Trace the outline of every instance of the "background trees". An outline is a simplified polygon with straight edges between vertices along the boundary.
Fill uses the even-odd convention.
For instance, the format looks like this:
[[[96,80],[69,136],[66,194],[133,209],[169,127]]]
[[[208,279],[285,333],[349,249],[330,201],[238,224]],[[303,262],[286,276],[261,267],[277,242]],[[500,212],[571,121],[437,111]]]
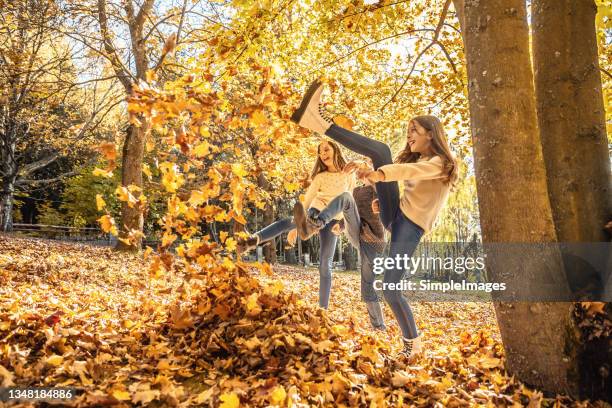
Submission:
[[[87,64],[73,59],[73,48],[66,38],[57,32],[57,28],[65,25],[67,17],[61,13],[56,2],[43,0],[3,2],[0,29],[0,85],[1,89],[0,110],[0,149],[1,153],[0,176],[2,180],[2,189],[0,193],[0,208],[1,230],[11,230],[14,195],[16,191],[27,191],[59,181],[71,173],[73,165],[67,162],[69,157],[84,159],[83,153],[90,135],[99,125],[102,117],[113,107],[108,104],[109,93],[83,88],[84,83],[79,83],[79,73],[85,71]],[[55,168],[49,172],[44,172],[51,166]],[[91,76],[92,83],[97,78]]]

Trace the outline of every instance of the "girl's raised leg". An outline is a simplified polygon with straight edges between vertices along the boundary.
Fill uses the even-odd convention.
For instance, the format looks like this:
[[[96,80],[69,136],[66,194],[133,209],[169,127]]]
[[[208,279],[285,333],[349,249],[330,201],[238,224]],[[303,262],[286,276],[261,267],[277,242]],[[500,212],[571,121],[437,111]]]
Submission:
[[[254,235],[258,236],[260,244],[271,240],[275,238],[283,233],[288,232],[296,227],[292,218],[284,218],[273,223],[262,229],[254,234]]]

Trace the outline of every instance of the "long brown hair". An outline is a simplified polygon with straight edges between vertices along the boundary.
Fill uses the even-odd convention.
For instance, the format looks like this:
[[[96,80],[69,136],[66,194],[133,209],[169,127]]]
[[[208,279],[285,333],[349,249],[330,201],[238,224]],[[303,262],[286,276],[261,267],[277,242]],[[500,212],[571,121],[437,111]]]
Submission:
[[[408,124],[408,130],[413,121],[417,122],[424,128],[432,134],[431,144],[434,155],[440,156],[447,176],[444,181],[454,186],[458,177],[458,164],[456,159],[450,150],[442,123],[436,116],[430,115],[420,115],[412,118]],[[421,154],[417,152],[412,152],[408,142],[405,147],[395,159],[395,163],[414,163],[420,158]]]
[[[318,174],[329,170],[320,158],[320,149],[323,143],[328,143],[332,148],[334,154],[333,159],[334,165],[338,171],[342,171],[345,165],[346,165],[346,161],[338,145],[334,142],[330,140],[327,140],[320,142],[317,148],[317,159],[314,166],[311,176],[311,181]]]

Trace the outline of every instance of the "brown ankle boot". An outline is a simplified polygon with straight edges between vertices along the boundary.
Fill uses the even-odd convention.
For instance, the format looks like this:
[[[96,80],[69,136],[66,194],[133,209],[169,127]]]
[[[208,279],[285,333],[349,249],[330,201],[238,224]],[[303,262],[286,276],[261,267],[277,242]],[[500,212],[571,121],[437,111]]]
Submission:
[[[256,248],[259,242],[259,237],[256,235],[252,235],[247,238],[239,238],[237,241],[237,245],[236,250],[238,254],[245,254],[247,253],[252,249]]]
[[[294,207],[294,220],[299,237],[303,240],[306,240],[316,233],[324,226],[322,221],[318,219],[312,219],[307,215],[302,203],[298,201]]]

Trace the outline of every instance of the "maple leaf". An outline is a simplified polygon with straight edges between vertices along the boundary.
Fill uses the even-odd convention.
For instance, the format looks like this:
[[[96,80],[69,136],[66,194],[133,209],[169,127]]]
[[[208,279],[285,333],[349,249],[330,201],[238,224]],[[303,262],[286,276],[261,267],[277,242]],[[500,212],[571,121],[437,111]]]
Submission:
[[[193,320],[189,309],[182,309],[180,306],[176,305],[170,310],[170,321],[174,328],[179,330],[191,327],[193,326]]]
[[[114,234],[112,235],[117,235],[118,233],[117,228],[116,228],[114,219],[107,214],[99,218],[98,221],[99,222],[101,227],[104,232]]]
[[[96,206],[98,211],[100,211],[105,208],[106,204],[106,203],[102,197],[102,195],[100,194],[96,194]]]

